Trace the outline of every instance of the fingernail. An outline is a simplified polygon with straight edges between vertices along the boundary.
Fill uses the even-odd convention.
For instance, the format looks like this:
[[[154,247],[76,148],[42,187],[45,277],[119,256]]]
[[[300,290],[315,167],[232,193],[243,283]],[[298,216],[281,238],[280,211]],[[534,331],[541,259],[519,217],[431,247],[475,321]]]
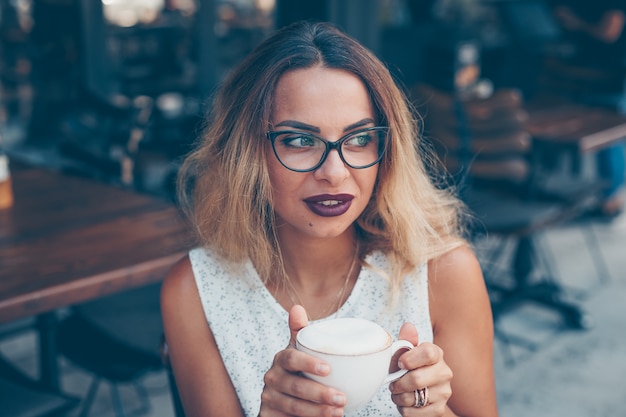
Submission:
[[[340,394],[337,394],[333,396],[333,405],[336,405],[341,406],[345,405],[345,396]]]
[[[333,409],[332,412],[332,416],[335,417],[343,417],[344,415],[343,407],[339,409]]]
[[[316,370],[318,374],[325,375],[329,373],[330,372],[330,368],[329,365],[320,363],[316,365]]]
[[[405,369],[405,368],[402,362],[400,361],[398,361],[398,367],[401,369]]]

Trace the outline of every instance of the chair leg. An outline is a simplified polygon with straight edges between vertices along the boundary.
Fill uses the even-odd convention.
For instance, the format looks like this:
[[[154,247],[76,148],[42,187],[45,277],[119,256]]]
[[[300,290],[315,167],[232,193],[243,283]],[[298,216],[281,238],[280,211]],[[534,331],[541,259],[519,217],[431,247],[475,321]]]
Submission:
[[[133,384],[135,388],[141,403],[141,408],[136,411],[140,414],[144,414],[150,411],[151,407],[147,391],[143,385],[139,382],[134,382]]]
[[[502,259],[504,253],[509,247],[510,239],[501,238],[499,244],[490,250],[487,254],[487,262],[489,266],[489,270],[493,269],[498,259]]]
[[[531,239],[527,237],[521,237],[518,241],[514,254],[513,265],[514,270],[513,271],[516,285],[518,290],[529,286],[529,278],[534,268],[535,252],[533,243]]]
[[[592,224],[588,225],[582,225],[580,230],[584,236],[584,241],[587,247],[596,270],[598,278],[601,284],[605,284],[611,281],[611,274],[606,261],[600,248],[600,244]],[[541,256],[543,265],[546,270],[548,280],[554,281],[554,277],[560,276],[560,273],[555,273],[556,259],[551,250],[549,245],[544,243],[543,239],[535,241],[537,244],[541,244],[541,251],[534,251]],[[577,291],[581,294],[585,293],[582,289]]]
[[[509,297],[511,302],[518,302],[526,300],[531,300],[539,303],[560,313],[564,320],[566,326],[577,329],[584,329],[589,327],[591,323],[590,318],[579,306],[568,302],[562,299],[562,288],[549,277],[541,282],[531,284],[529,278],[536,263],[537,257],[536,248],[533,241],[530,237],[522,237],[518,242],[514,262],[516,284],[516,288]]]
[[[90,386],[87,394],[83,402],[83,405],[80,413],[80,417],[87,417],[96,395],[98,390],[101,379],[95,376]]]
[[[506,333],[499,329],[499,326],[494,326],[494,336],[496,339],[501,341],[502,351],[504,358],[504,362],[507,367],[512,367],[515,363],[515,359],[512,352],[511,346],[512,342]]]
[[[87,394],[83,402],[83,406],[80,413],[80,417],[87,417],[95,399],[99,386],[101,382],[101,378],[94,378],[90,386]],[[110,392],[113,408],[117,417],[126,417],[118,385],[112,382],[109,385]],[[140,415],[147,413],[150,409],[149,395],[143,386],[139,383],[133,383],[141,403],[140,407],[136,412]]]
[[[121,398],[117,384],[113,383],[110,383],[110,392],[113,406],[115,410],[117,417],[125,417],[125,415]]]
[[[557,277],[561,276],[560,271],[558,271],[557,259],[554,255],[550,246],[544,238],[544,235],[539,235],[534,240],[534,253],[537,258],[537,262],[541,262],[543,268],[546,274],[543,279],[548,282],[552,283],[556,285]]]
[[[170,392],[171,394],[175,417],[184,417],[185,415],[180,396],[172,369],[168,366],[167,373],[168,377],[168,381],[170,388]]]
[[[588,249],[591,254],[592,260],[598,273],[599,279],[602,284],[605,284],[611,281],[611,275],[607,263],[601,250],[597,236],[593,228],[593,225],[583,225],[582,229]]]
[[[503,343],[501,345],[505,364],[508,368],[514,366],[517,362],[511,347],[514,345],[522,347],[528,352],[535,352],[539,346],[535,343],[522,337],[509,334],[496,325],[494,328],[494,336]]]

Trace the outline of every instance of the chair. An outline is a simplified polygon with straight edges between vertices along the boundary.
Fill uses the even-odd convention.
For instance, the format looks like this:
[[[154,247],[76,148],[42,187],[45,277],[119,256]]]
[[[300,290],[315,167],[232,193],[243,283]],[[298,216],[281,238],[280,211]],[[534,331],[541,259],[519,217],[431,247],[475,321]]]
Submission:
[[[567,327],[581,329],[589,326],[590,318],[582,309],[566,298],[564,288],[557,282],[551,267],[553,263],[546,250],[537,250],[543,233],[576,217],[595,203],[597,196],[590,191],[547,199],[535,197],[550,192],[541,188],[536,181],[532,155],[532,139],[523,127],[527,116],[520,93],[515,90],[498,90],[490,97],[461,99],[421,84],[413,90],[419,108],[424,116],[425,135],[430,138],[446,169],[453,174],[461,196],[477,219],[469,237],[476,243],[484,236],[498,237],[501,242],[489,251],[482,263],[491,299],[497,334],[509,341],[498,324],[502,315],[515,306],[527,302],[537,303],[558,313]],[[507,256],[509,280],[494,267]]]
[[[3,416],[18,417],[66,417],[78,405],[79,399],[59,392],[44,388],[41,384],[24,374],[4,358],[0,357],[0,412]]]
[[[522,105],[521,95],[518,91],[509,89],[497,91],[489,99],[475,100],[461,104],[456,102],[453,96],[424,85],[418,85],[414,92],[419,99],[427,102],[424,104],[427,134],[432,137],[434,146],[449,172],[456,172],[462,175],[467,169],[472,181],[484,185],[494,186],[503,185],[510,188],[513,184],[520,192],[529,185],[532,173],[530,168],[529,159],[532,147],[531,135],[523,129],[528,116]],[[466,164],[470,159],[472,164]]]
[[[161,371],[163,368],[159,351],[159,337],[163,333],[159,305],[160,283],[146,286],[72,307],[70,314],[61,320],[58,327],[57,336],[59,353],[76,366],[93,375],[93,379],[82,405],[81,416],[87,416],[92,405],[100,384],[104,380],[111,385],[111,398],[118,417],[125,416],[124,408],[117,388],[118,384],[133,384],[143,405],[137,412],[147,412],[150,407],[147,393],[141,384],[141,379],[149,373]]]
[[[169,359],[169,355],[168,346],[166,341],[164,337],[162,337],[161,344],[161,358],[163,365],[166,369],[172,402],[175,414],[175,417],[185,417],[185,415],[180,396],[171,364]]]

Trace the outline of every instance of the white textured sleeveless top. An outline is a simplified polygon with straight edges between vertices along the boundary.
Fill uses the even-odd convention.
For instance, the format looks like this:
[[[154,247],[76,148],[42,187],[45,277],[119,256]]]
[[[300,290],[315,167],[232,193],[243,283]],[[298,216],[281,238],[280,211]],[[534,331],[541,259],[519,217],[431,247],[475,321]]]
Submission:
[[[245,416],[256,416],[260,408],[260,398],[264,384],[263,377],[271,365],[276,353],[286,348],[289,342],[288,312],[276,301],[264,285],[250,261],[238,269],[228,268],[226,263],[205,248],[195,248],[189,254],[195,279],[206,318],[214,336],[225,366],[235,388]],[[417,327],[420,342],[432,342],[433,334],[428,305],[427,266],[423,265],[404,279],[402,292],[395,308],[389,310],[390,284],[375,268],[389,271],[387,258],[382,252],[376,252],[366,257],[366,262],[376,268],[363,267],[352,292],[336,314],[328,317],[355,317],[368,319],[377,322],[397,338],[402,323],[411,322]],[[397,408],[391,400],[388,386],[383,386],[374,398],[363,409],[348,415],[351,417],[380,416],[399,416]]]

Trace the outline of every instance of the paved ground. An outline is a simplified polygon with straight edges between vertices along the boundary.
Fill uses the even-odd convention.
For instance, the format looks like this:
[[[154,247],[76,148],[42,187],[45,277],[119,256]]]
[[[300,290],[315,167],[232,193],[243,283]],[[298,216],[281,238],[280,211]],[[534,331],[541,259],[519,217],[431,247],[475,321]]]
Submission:
[[[581,228],[573,225],[561,228],[545,236],[543,248],[549,248],[557,264],[557,271],[575,301],[586,309],[595,324],[590,330],[576,331],[564,329],[558,316],[542,308],[530,305],[512,311],[502,322],[503,329],[510,334],[521,336],[532,341],[536,349],[530,350],[514,345],[508,349],[499,341],[496,345],[496,365],[499,406],[501,417],[556,416],[583,417],[613,417],[626,416],[626,214],[611,223],[595,223],[591,226],[599,240],[599,249],[607,260],[610,276],[604,283],[593,262]],[[150,411],[144,415],[148,417],[173,417],[166,377],[162,372],[146,378],[145,385],[150,396]],[[17,361],[25,370],[32,372],[37,366],[34,352],[35,336],[27,333],[0,343],[0,350]],[[83,396],[91,380],[88,376],[64,363],[64,386],[67,391]],[[113,417],[108,389],[102,386],[90,417]],[[128,412],[139,409],[140,405],[133,387],[121,387]]]
[[[591,316],[594,325],[589,331],[558,331],[560,324],[555,318],[538,309],[528,309],[516,312],[509,318],[509,328],[513,331],[533,332],[540,340],[539,349],[530,353],[517,349],[521,356],[514,366],[505,366],[502,361],[496,361],[497,369],[498,395],[502,417],[543,416],[600,417],[626,416],[626,216],[622,215],[614,224],[594,224],[593,228],[599,240],[601,251],[606,258],[610,273],[609,281],[603,284],[593,264],[579,228],[568,227],[546,236],[557,260],[561,277]],[[499,358],[503,360],[502,349],[498,349]]]

